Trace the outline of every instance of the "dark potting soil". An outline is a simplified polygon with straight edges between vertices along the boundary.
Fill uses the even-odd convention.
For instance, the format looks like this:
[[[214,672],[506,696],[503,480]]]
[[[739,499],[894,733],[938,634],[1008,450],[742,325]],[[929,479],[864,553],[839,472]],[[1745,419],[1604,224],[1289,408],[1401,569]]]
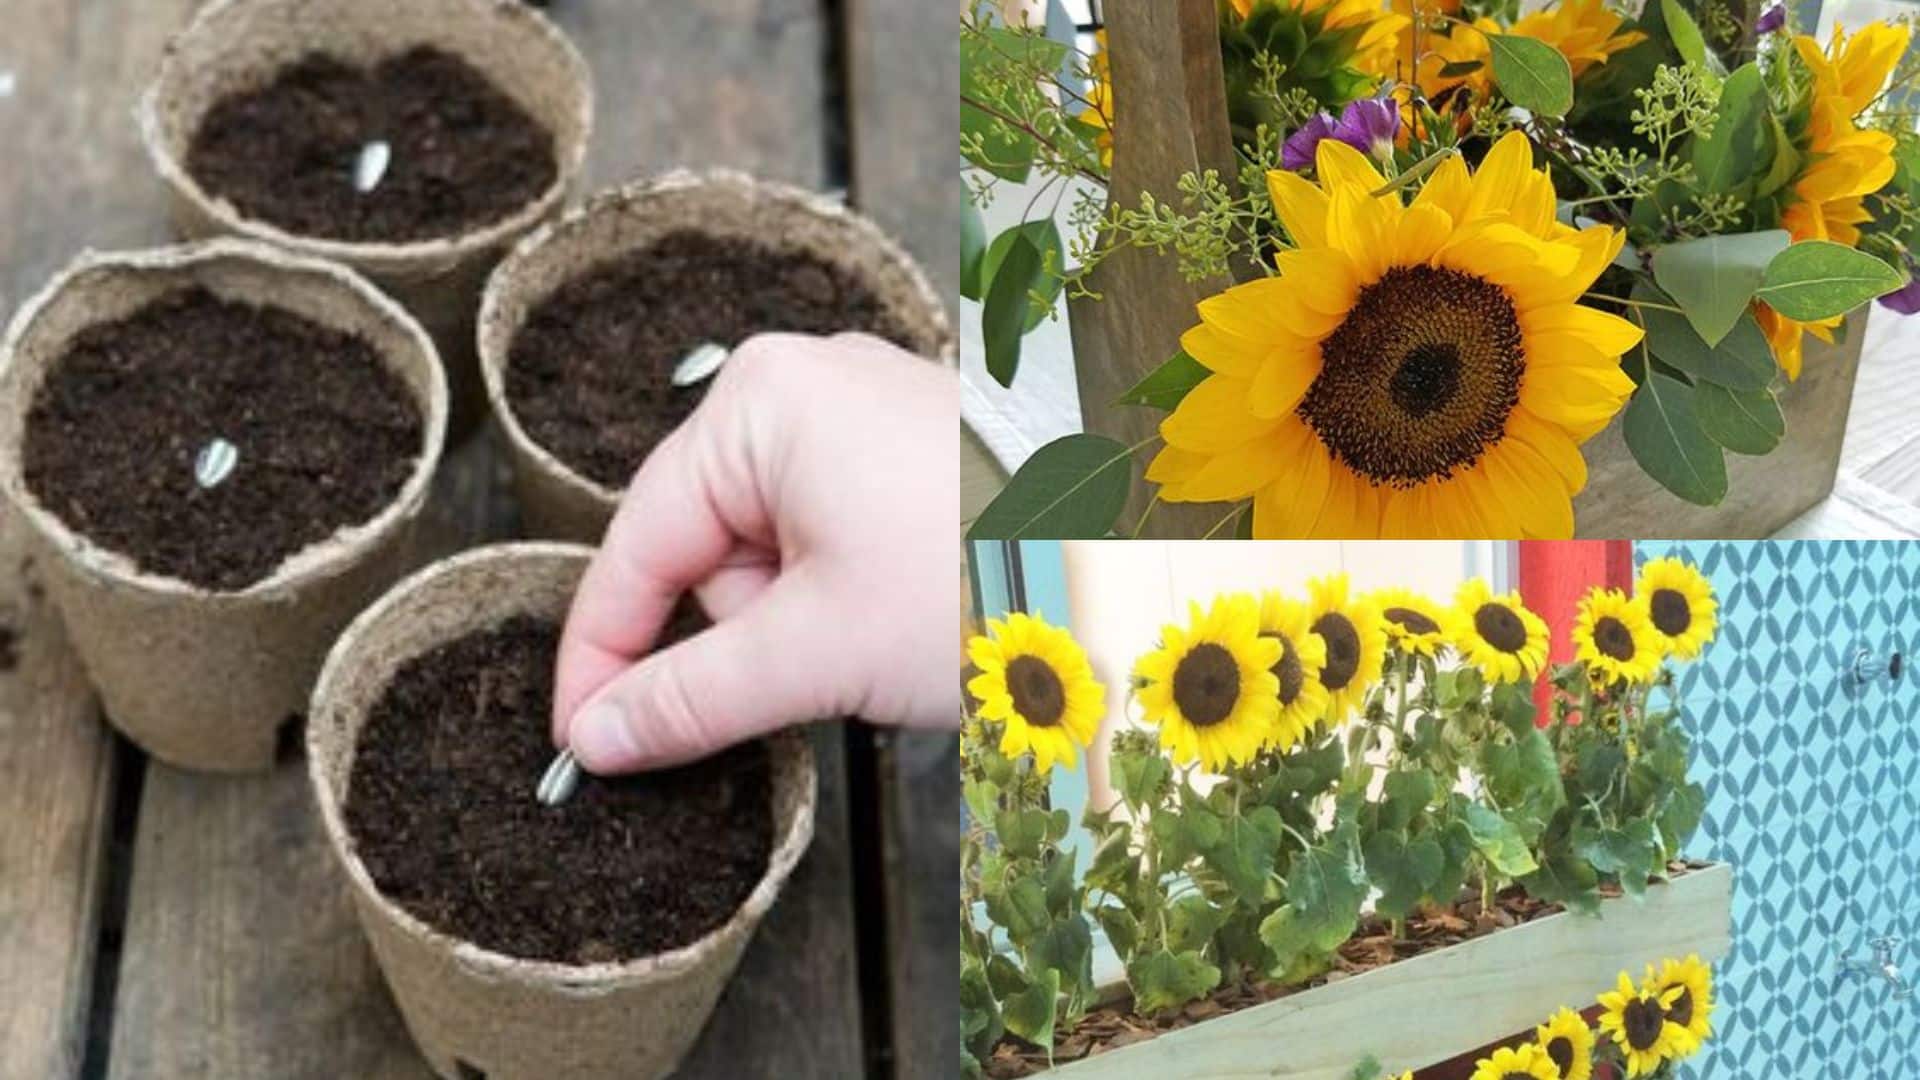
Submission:
[[[123,319],[91,325],[75,337],[38,388],[26,422],[24,480],[36,497],[71,529],[102,547],[127,555],[145,572],[169,575],[215,590],[239,590],[271,574],[286,557],[346,527],[370,520],[398,495],[422,450],[423,420],[412,394],[366,340],[280,309],[224,300],[201,287],[168,292]],[[238,451],[231,472],[208,488],[200,484],[195,463],[217,437]]]
[[[579,473],[613,489],[623,488],[646,455],[696,407],[712,380],[685,387],[673,387],[670,376],[684,355],[704,341],[732,348],[754,333],[866,331],[912,350],[924,348],[866,285],[841,268],[804,252],[774,249],[749,241],[683,229],[601,265],[562,285],[532,310],[510,345],[505,387],[514,414],[531,438]]]
[[[224,96],[207,111],[193,137],[185,167],[209,193],[229,200],[244,214],[302,235],[352,241],[401,242],[448,236],[503,219],[534,200],[553,183],[557,170],[553,136],[508,96],[457,55],[421,45],[363,69],[322,53],[308,53],[264,86]],[[389,164],[378,183],[366,194],[355,189],[356,167],[364,147],[375,140],[390,144]]]
[[[771,761],[765,744],[751,742],[683,767],[614,780],[583,776],[576,794],[557,807],[542,806],[535,787],[555,753],[548,734],[558,628],[524,615],[448,643],[402,665],[372,710],[360,737],[348,785],[344,816],[356,850],[381,893],[440,931],[514,957],[582,963],[631,959],[687,945],[723,924],[746,899],[766,871],[772,843]],[[706,620],[685,607],[662,636],[663,645],[696,631]]]

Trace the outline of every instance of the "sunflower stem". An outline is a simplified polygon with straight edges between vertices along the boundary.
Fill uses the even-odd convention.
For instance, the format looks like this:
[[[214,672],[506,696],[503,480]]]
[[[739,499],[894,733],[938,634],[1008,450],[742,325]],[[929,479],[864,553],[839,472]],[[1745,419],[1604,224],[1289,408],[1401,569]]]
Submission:
[[[1685,310],[1677,306],[1653,302],[1629,299],[1596,292],[1587,292],[1583,298],[1588,298],[1607,301],[1635,308],[1647,308],[1677,313],[1685,315]]]
[[[1377,197],[1396,192],[1421,179],[1437,167],[1446,159],[1459,153],[1458,148],[1446,147],[1431,153],[1370,194]]]

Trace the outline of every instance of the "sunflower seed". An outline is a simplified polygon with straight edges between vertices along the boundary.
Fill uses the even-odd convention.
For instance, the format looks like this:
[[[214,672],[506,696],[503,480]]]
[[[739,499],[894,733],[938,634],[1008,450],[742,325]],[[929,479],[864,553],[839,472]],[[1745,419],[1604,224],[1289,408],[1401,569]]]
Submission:
[[[568,748],[560,752],[549,765],[537,786],[536,795],[541,804],[549,806],[559,805],[571,797],[578,785],[581,771],[577,759]]]
[[[713,342],[703,342],[688,352],[678,363],[671,378],[672,385],[679,387],[692,386],[713,376],[730,355],[729,350]]]
[[[374,140],[363,146],[356,162],[354,180],[356,191],[363,194],[371,192],[383,179],[391,158],[391,148],[385,140]]]
[[[235,446],[223,438],[215,437],[198,452],[195,461],[195,480],[202,489],[210,489],[222,483],[233,471],[237,464],[238,452]]]

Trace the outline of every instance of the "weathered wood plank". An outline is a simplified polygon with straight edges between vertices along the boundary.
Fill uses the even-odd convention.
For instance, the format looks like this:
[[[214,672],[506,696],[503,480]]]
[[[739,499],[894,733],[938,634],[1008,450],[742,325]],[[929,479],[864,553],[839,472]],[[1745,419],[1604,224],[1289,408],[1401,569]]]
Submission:
[[[722,0],[710,3],[632,3],[621,0],[559,0],[547,10],[578,46],[593,71],[596,119],[585,174],[590,189],[673,168],[727,166],[809,187],[824,184],[827,173],[823,113],[827,92],[824,68],[829,29],[817,0]]]
[[[0,517],[0,823],[0,965],[0,1076],[60,1079],[76,1076],[81,1065],[96,946],[115,771],[113,743],[78,661],[68,648],[57,614],[32,584],[17,518]]]
[[[945,1075],[958,1059],[958,923],[954,912],[958,895],[960,783],[957,736],[948,733],[910,732],[880,737],[879,772],[887,898],[892,1054],[896,1075],[904,1077]]]
[[[962,193],[954,162],[958,136],[958,112],[951,100],[959,79],[956,16],[949,6],[891,0],[848,0],[843,37],[847,76],[852,201],[898,238],[923,266],[952,312],[957,304],[959,261],[956,219]]]

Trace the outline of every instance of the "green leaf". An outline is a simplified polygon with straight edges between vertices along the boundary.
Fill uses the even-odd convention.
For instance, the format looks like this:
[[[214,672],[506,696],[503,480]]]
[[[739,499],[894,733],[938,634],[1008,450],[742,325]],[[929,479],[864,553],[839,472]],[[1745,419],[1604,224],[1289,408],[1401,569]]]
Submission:
[[[1226,818],[1220,841],[1202,852],[1207,865],[1215,870],[1243,903],[1250,907],[1258,907],[1265,898],[1269,875],[1273,870],[1284,829],[1278,810],[1269,806],[1260,806],[1236,819]]]
[[[1377,913],[1387,918],[1403,918],[1438,879],[1445,868],[1445,854],[1439,842],[1427,835],[1409,841],[1404,833],[1397,831],[1380,831],[1369,836],[1364,847],[1366,873],[1374,887],[1382,891],[1375,903]]]
[[[994,819],[994,829],[1003,850],[1014,857],[1031,859],[1037,857],[1048,832],[1049,814],[1044,809],[1014,809],[999,810]]]
[[[1424,770],[1403,770],[1387,774],[1383,784],[1383,797],[1380,803],[1379,819],[1381,829],[1405,830],[1412,821],[1427,808],[1437,795],[1437,783],[1433,774]]]
[[[1229,911],[1215,906],[1203,896],[1189,893],[1175,901],[1168,909],[1166,948],[1174,952],[1199,951],[1204,949],[1215,932],[1226,920]]]
[[[1092,949],[1091,931],[1085,917],[1077,912],[1057,920],[1042,930],[1026,948],[1025,958],[1029,972],[1049,970],[1059,973],[1058,989],[1067,993],[1075,1013],[1090,1000],[1094,990],[1091,965]]]
[[[1645,820],[1631,821],[1622,828],[1614,829],[1583,825],[1576,828],[1572,838],[1574,852],[1601,873],[1614,875],[1628,894],[1637,896],[1644,893],[1649,876],[1657,869],[1658,850],[1654,840],[1653,825]]]
[[[1330,952],[1353,933],[1369,886],[1355,825],[1349,820],[1323,839],[1321,844],[1292,855],[1287,876],[1287,904],[1262,923],[1261,934],[1282,966],[1303,952]]]
[[[1039,249],[1023,234],[1016,234],[1006,255],[991,278],[983,307],[982,324],[986,365],[990,374],[1004,387],[1010,387],[1017,370],[1029,306],[1029,292],[1042,272],[1042,259]]]
[[[982,265],[985,248],[984,222],[979,210],[970,199],[963,196],[961,222],[961,263],[960,290],[964,298],[979,301],[983,294],[983,282]]]
[[[1728,335],[1750,303],[1768,271],[1769,262],[1788,245],[1788,234],[1783,230],[1715,236],[1677,242],[1653,249],[1652,266],[1656,283],[1683,308],[1686,317],[1708,346],[1716,345]]]
[[[1561,849],[1550,854],[1535,873],[1521,877],[1520,883],[1530,895],[1545,902],[1560,903],[1577,912],[1589,915],[1598,914],[1601,897],[1597,890],[1598,876],[1588,863]]]
[[[1532,691],[1534,686],[1530,681],[1496,684],[1490,696],[1489,705],[1494,717],[1518,739],[1525,740],[1538,733],[1536,721],[1539,715]]]
[[[1760,179],[1755,191],[1756,198],[1766,198],[1783,188],[1798,175],[1802,161],[1802,155],[1795,148],[1780,119],[1768,110],[1766,128],[1767,142],[1772,154],[1767,171]]]
[[[1036,973],[1026,989],[1002,999],[1002,1012],[1006,1030],[1043,1048],[1052,1048],[1056,1005],[1061,975],[1054,969]]]
[[[1768,340],[1748,307],[1741,311],[1731,331],[1717,345],[1709,346],[1683,314],[1654,308],[1638,309],[1646,324],[1646,345],[1653,355],[1691,377],[1741,390],[1765,390],[1771,383],[1777,368]],[[1666,294],[1644,282],[1634,288],[1633,298],[1653,303],[1673,303]]]
[[[989,959],[986,969],[986,976],[994,996],[1004,999],[1018,993],[1029,985],[1030,981],[1025,972],[1007,955],[997,952]]]
[[[1506,34],[1488,34],[1495,83],[1512,103],[1537,114],[1556,117],[1564,116],[1573,104],[1572,72],[1566,58],[1554,47],[1536,39]]]
[[[1199,953],[1191,951],[1176,953],[1163,949],[1136,959],[1127,966],[1127,979],[1135,997],[1135,1011],[1145,1016],[1199,999],[1218,986],[1220,970],[1205,960]]]
[[[1140,405],[1171,411],[1180,403],[1189,392],[1212,373],[1182,349],[1127,391],[1116,401],[1115,405]]]
[[[1504,875],[1516,877],[1533,872],[1537,867],[1527,843],[1516,826],[1496,811],[1479,803],[1467,802],[1464,808],[1464,820],[1475,846],[1493,868]]]
[[[1906,275],[1875,256],[1831,241],[1809,240],[1793,244],[1777,254],[1767,266],[1758,296],[1781,314],[1803,322],[1838,316],[1906,284]]]
[[[1697,783],[1687,783],[1674,789],[1658,817],[1658,824],[1668,852],[1678,853],[1691,837],[1701,822],[1706,804],[1706,795],[1703,787]]]
[[[1135,951],[1139,938],[1139,926],[1134,916],[1124,908],[1112,905],[1103,905],[1095,910],[1095,915],[1117,955],[1124,960]]]
[[[1460,892],[1469,874],[1472,856],[1476,849],[1471,833],[1463,822],[1454,820],[1438,836],[1445,858],[1442,869],[1436,879],[1429,887],[1428,898],[1438,904],[1450,904]]]
[[[1036,31],[990,26],[977,35],[963,35],[960,44],[960,79],[962,98],[959,122],[963,136],[982,135],[985,155],[967,154],[969,163],[1001,178],[1018,182],[1026,179],[1036,152],[1034,137],[999,121],[984,110],[966,102],[992,99],[982,87],[1003,83],[1016,72],[1058,71],[1068,48]]]
[[[1221,843],[1225,835],[1225,826],[1220,817],[1203,806],[1189,805],[1181,813],[1155,815],[1149,825],[1161,847],[1162,865],[1168,868],[1180,866],[1201,853],[1212,849]]]
[[[1018,943],[1029,941],[1051,922],[1042,883],[1029,875],[1015,878],[1008,883],[1004,892],[986,891],[985,901],[988,918],[1007,930],[1009,938]]]
[[[1768,100],[1763,78],[1757,64],[1749,62],[1736,70],[1723,83],[1718,112],[1709,138],[1695,140],[1691,146],[1697,192],[1732,193],[1751,181],[1761,154],[1768,112]],[[1701,50],[1705,51],[1705,42],[1698,39],[1699,30],[1687,19]],[[1663,4],[1673,4],[1673,0],[1663,0]]]
[[[1129,806],[1139,809],[1158,802],[1171,775],[1171,764],[1166,757],[1158,753],[1136,753],[1117,751],[1110,758],[1116,789]]]
[[[1555,752],[1545,733],[1538,729],[1530,729],[1511,744],[1489,743],[1482,753],[1489,791],[1531,844],[1556,809],[1566,803]]]
[[[1698,66],[1708,66],[1708,51],[1704,37],[1698,25],[1684,7],[1676,0],[1660,0],[1661,12],[1676,50],[1686,63]]]
[[[974,820],[984,823],[993,823],[999,812],[1000,787],[989,780],[968,780],[963,787],[963,793],[966,805]]]
[[[1116,894],[1127,891],[1138,877],[1140,861],[1130,848],[1131,827],[1123,823],[1109,831],[1100,839],[1085,875],[1085,881],[1091,887],[1097,887]]]
[[[1695,387],[1695,412],[1702,430],[1719,445],[1734,452],[1751,455],[1768,454],[1779,444],[1785,433],[1785,418],[1774,395],[1767,389],[1738,391],[1704,381]]]
[[[1072,853],[1055,851],[1044,872],[1043,879],[1047,907],[1054,916],[1061,917],[1078,910],[1080,897],[1075,882],[1075,859]]]
[[[1011,539],[1034,538],[1072,539],[1099,538],[1108,534],[1125,503],[1130,480],[1132,450],[1111,439],[1091,434],[1074,434],[1057,439],[1038,449],[1014,474],[1006,486],[981,513],[967,534],[969,539]]]
[[[1727,477],[1722,449],[1701,428],[1694,406],[1694,389],[1664,374],[1652,371],[1626,407],[1622,431],[1629,449],[1643,470],[1677,496],[1700,506],[1716,505],[1727,493]]]
[[[999,1039],[1004,1028],[999,1008],[980,963],[972,957],[963,957],[961,962],[958,995],[961,1017],[961,1036],[966,1046],[975,1056],[985,1058]]]
[[[982,258],[980,276],[983,289],[989,290],[1017,239],[1024,236],[1042,256],[1037,271],[1028,279],[1029,300],[1024,330],[1029,332],[1047,319],[1063,286],[1064,247],[1055,221],[1049,217],[1027,221],[1002,231],[988,247]]]

